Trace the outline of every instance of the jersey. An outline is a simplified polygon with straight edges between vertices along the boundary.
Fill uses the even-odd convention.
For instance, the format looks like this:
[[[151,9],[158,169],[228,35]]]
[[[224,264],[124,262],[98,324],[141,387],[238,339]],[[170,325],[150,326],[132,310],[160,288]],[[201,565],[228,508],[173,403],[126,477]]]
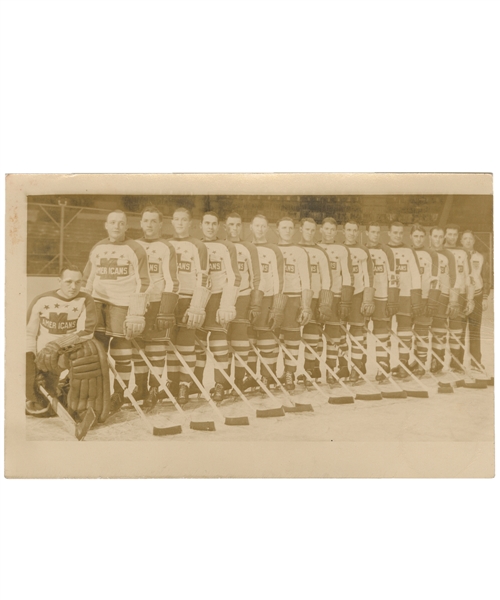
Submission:
[[[439,281],[438,277],[439,259],[438,255],[435,251],[430,249],[421,248],[419,249],[414,249],[418,259],[421,278],[422,299],[428,299],[430,289],[439,289]]]
[[[88,262],[83,272],[83,287],[97,300],[119,306],[128,307],[131,295],[146,292],[150,284],[147,255],[145,250],[137,241],[128,239],[114,243],[108,238],[97,243],[91,250]]]
[[[374,296],[377,300],[386,301],[388,297],[388,290],[389,286],[396,286],[395,262],[394,253],[390,247],[385,245],[378,244],[374,246],[367,246],[373,265],[373,285],[375,292]]]
[[[237,252],[234,244],[226,240],[216,240],[210,241],[204,241],[208,253],[209,267],[208,271],[209,275],[209,288],[213,294],[221,293],[226,286],[236,287],[239,288],[241,281],[241,277],[237,262]]]
[[[421,289],[421,278],[420,274],[419,261],[413,249],[403,245],[396,245],[387,244],[394,254],[395,266],[395,271],[398,278],[400,293],[400,297],[409,297],[412,289]]]
[[[303,290],[311,290],[311,273],[308,254],[303,248],[295,244],[277,244],[283,256],[284,266],[284,284],[283,293],[292,296],[300,296]]]
[[[241,278],[239,296],[246,296],[250,294],[252,290],[256,290],[260,289],[261,275],[260,270],[259,256],[257,250],[254,245],[249,242],[242,241],[234,242],[236,250],[238,267]]]
[[[345,244],[345,248],[348,250],[351,260],[352,266],[352,284],[354,288],[354,294],[361,293],[367,287],[373,287],[373,263],[369,251],[366,247],[356,243],[352,245]]]
[[[325,252],[319,245],[315,244],[310,245],[301,243],[300,246],[306,250],[309,258],[311,277],[311,288],[313,291],[313,298],[318,298],[321,289],[330,290],[331,288],[331,278],[329,262],[328,258]]]
[[[277,244],[265,243],[254,243],[257,252],[260,265],[260,272],[261,276],[260,285],[260,290],[264,293],[264,297],[274,296],[283,292],[284,282],[284,264],[283,255]]]
[[[208,255],[206,245],[198,239],[193,237],[179,238],[174,237],[169,240],[175,251],[177,259],[177,275],[179,283],[179,297],[192,297],[195,287],[207,287],[208,283]]]
[[[148,290],[149,298],[150,302],[160,301],[163,292],[172,292],[177,293],[179,289],[179,284],[177,276],[177,261],[175,251],[173,247],[169,242],[162,238],[151,240],[143,238],[136,240],[147,252],[150,280],[150,286]]]
[[[442,294],[449,296],[450,290],[455,286],[456,276],[455,258],[453,254],[443,247],[442,249],[436,251],[438,256],[438,282],[439,288]]]
[[[58,339],[62,336],[71,333],[76,333],[84,341],[92,338],[97,322],[97,315],[95,303],[91,296],[85,292],[81,292],[71,300],[66,299],[57,291],[50,291],[40,295],[33,300],[28,310],[27,319],[27,352],[38,352],[50,342]]]
[[[468,254],[469,265],[471,276],[471,282],[474,287],[474,292],[476,296],[482,294],[483,298],[488,298],[490,291],[490,273],[488,261],[484,255],[478,251],[473,251]]]
[[[455,259],[456,279],[455,285],[459,290],[461,294],[465,294],[470,283],[470,272],[467,252],[462,248],[451,247],[445,246],[446,249],[452,253]]]
[[[331,280],[331,290],[335,296],[341,296],[341,291],[343,286],[352,286],[352,262],[348,251],[345,246],[333,243],[323,243],[317,243],[325,252],[329,261]]]

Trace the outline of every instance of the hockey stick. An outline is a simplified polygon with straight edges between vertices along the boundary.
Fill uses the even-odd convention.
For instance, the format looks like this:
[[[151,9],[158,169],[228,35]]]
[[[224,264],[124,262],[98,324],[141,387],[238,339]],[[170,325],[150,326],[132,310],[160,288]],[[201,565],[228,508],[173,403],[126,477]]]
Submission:
[[[273,380],[290,404],[292,406],[283,405],[283,410],[286,412],[304,412],[309,411],[313,408],[309,404],[295,403],[294,401],[277,376],[275,372],[271,369],[267,367],[267,370]],[[262,356],[260,351],[250,339],[250,345],[263,364]]]
[[[136,340],[131,340],[138,351],[150,371],[159,383],[159,388],[165,393],[176,409],[185,419],[188,419],[188,415],[179,404],[169,388],[162,379],[161,375],[152,364],[143,349],[139,345]],[[215,423],[212,421],[190,421],[189,426],[191,429],[201,431],[215,431]]]
[[[482,374],[489,378],[486,380],[487,385],[494,386],[494,377],[489,377],[486,371],[478,361],[468,352],[471,359],[476,365]],[[467,351],[466,347],[462,343],[460,339],[448,328],[448,332],[451,337],[456,341],[464,352],[464,356]],[[462,366],[463,368],[463,363]]]
[[[55,413],[59,416],[66,426],[69,431],[74,434],[78,441],[83,441],[87,433],[97,419],[95,412],[92,408],[87,409],[83,419],[80,423],[77,423],[58,400],[50,395],[43,385],[37,385],[40,391],[49,402]]]
[[[147,430],[155,436],[162,436],[178,434],[182,432],[181,426],[156,427],[146,416],[137,402],[133,395],[128,389],[128,388],[112,363],[108,356],[108,365],[118,383],[122,389],[124,394],[131,403],[141,418]]]
[[[249,425],[249,420],[247,416],[237,417],[226,417],[217,406],[205,389],[193,371],[189,366],[183,357],[171,341],[169,339],[168,345],[179,361],[181,363],[198,387],[201,394],[224,424],[230,426]]]
[[[375,386],[354,362],[350,356],[346,353],[342,353],[346,359],[350,364],[352,370],[353,368],[368,386],[377,391],[371,394],[357,393],[356,395],[356,399],[363,400],[380,400],[385,397],[390,398],[397,397],[395,398],[406,397],[402,395],[404,391],[403,390],[394,392],[382,391]],[[340,326],[347,338],[350,340],[351,344],[355,344],[364,354],[365,350],[362,345],[357,342],[351,335],[344,325],[341,324]],[[325,334],[326,340],[333,344],[335,342]]]
[[[340,379],[334,371],[329,365],[325,363],[326,370],[333,376],[340,385],[347,393],[349,395],[343,396],[339,396],[329,397],[328,403],[332,404],[347,404],[354,403],[355,399],[351,392],[348,388]],[[310,346],[310,344],[302,340],[302,342],[312,355],[321,363],[321,358],[317,352]]]

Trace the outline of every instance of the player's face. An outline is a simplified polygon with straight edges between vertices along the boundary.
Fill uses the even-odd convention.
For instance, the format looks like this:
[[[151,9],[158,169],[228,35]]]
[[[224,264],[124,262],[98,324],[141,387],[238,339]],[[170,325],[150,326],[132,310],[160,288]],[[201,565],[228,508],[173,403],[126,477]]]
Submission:
[[[217,234],[219,226],[218,220],[215,216],[211,215],[205,215],[202,220],[201,227],[204,238],[209,241],[216,239]]]
[[[233,217],[229,217],[226,221],[225,227],[230,240],[235,241],[241,240],[240,239],[242,227],[242,222],[240,218]]]
[[[81,289],[82,283],[82,274],[80,271],[66,270],[63,275],[59,280],[59,291],[61,295],[69,300],[77,296]]]
[[[344,231],[345,239],[348,244],[352,244],[356,243],[358,237],[359,231],[358,225],[350,223],[347,223],[344,228]]]
[[[293,238],[294,232],[295,227],[293,222],[286,220],[281,222],[280,222],[277,228],[277,232],[279,237],[281,241],[287,243],[291,242],[292,238]]]
[[[392,244],[398,245],[402,243],[403,239],[404,232],[404,228],[401,226],[393,226],[389,231],[389,238]]]
[[[268,224],[266,220],[257,216],[252,222],[250,226],[253,235],[256,242],[265,242],[267,234],[268,228]]]
[[[146,238],[153,239],[159,238],[161,234],[162,224],[159,217],[158,213],[154,212],[145,212],[142,217],[141,222],[141,227]]]
[[[172,219],[172,225],[174,229],[176,236],[183,237],[187,237],[189,234],[189,229],[191,225],[191,221],[190,217],[185,211],[179,211],[174,213]]]
[[[368,229],[367,234],[368,240],[373,244],[378,244],[380,240],[381,231],[379,226],[372,226]]]
[[[304,242],[309,243],[313,243],[316,230],[316,224],[308,222],[302,224],[300,229],[302,237]]]
[[[462,236],[461,241],[463,248],[467,250],[473,250],[475,241],[474,236],[470,233],[464,233]]]
[[[337,227],[331,223],[324,223],[321,227],[320,231],[321,233],[323,243],[334,243],[337,231]]]
[[[413,246],[418,249],[423,247],[424,246],[425,236],[425,232],[420,231],[416,230],[418,231],[414,231],[411,235],[411,238]]]
[[[436,249],[441,249],[443,245],[444,241],[444,232],[441,230],[437,229],[432,232],[430,236],[430,239],[432,247]]]
[[[447,244],[451,246],[455,246],[457,244],[458,236],[458,230],[454,229],[448,229],[446,230],[445,239]]]
[[[127,228],[127,222],[126,215],[119,213],[110,213],[105,224],[105,228],[111,241],[120,241],[124,239]]]

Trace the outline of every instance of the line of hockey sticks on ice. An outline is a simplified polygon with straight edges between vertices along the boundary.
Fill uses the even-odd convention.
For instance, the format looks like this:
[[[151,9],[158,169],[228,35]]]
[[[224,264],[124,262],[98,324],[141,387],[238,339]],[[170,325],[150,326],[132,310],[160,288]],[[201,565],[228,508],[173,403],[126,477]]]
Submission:
[[[49,394],[43,385],[37,385],[40,391],[50,404],[53,410],[61,420],[69,431],[76,437],[78,441],[83,441],[86,435],[97,419],[95,412],[92,408],[87,409],[81,422],[77,423],[58,400]]]
[[[249,425],[249,420],[247,416],[233,417],[226,417],[217,406],[205,389],[197,377],[192,369],[191,369],[182,355],[170,340],[167,341],[168,346],[175,355],[186,371],[198,387],[201,394],[222,422],[226,425],[230,426]]]
[[[380,390],[373,382],[369,380],[366,374],[362,372],[360,368],[356,365],[347,352],[341,352],[342,356],[344,356],[350,365],[351,369],[355,370],[365,383],[376,391],[372,394],[357,395],[357,399],[372,400],[379,400],[383,398],[403,398],[407,396],[407,392],[398,385],[394,383],[392,384],[396,386],[397,390],[392,392],[385,390]],[[363,354],[365,350],[362,345],[354,339],[344,325],[341,324],[340,326],[347,338],[351,343],[351,347],[356,344]],[[325,333],[325,338],[333,344],[335,343]]]
[[[488,379],[487,381],[488,385],[494,385],[494,377],[490,377],[487,373],[485,368],[480,364],[470,352],[468,352],[466,348],[462,343],[460,339],[448,328],[449,336],[453,338],[459,345],[464,352],[464,356],[466,352],[467,352],[472,360],[476,365],[480,372],[484,374]]]
[[[114,364],[113,365],[109,356],[108,357],[108,365],[114,376],[122,389],[124,394],[131,403],[136,411],[139,415],[147,430],[155,436],[160,436],[173,435],[181,433],[183,429],[179,425],[163,427],[156,427],[148,417],[144,413],[131,392],[129,391],[127,386],[117,371]]]
[[[159,383],[159,388],[166,394],[168,398],[173,404],[175,408],[185,419],[189,421],[189,427],[194,430],[203,431],[215,431],[215,423],[212,421],[194,421],[189,419],[186,411],[184,411],[162,378],[160,370],[154,367],[144,351],[139,345],[136,340],[132,340],[133,345],[137,350],[151,373]]]
[[[291,406],[283,405],[284,412],[305,412],[313,410],[311,405],[309,404],[298,403],[294,401],[279,379],[276,374],[272,369],[268,368],[267,370],[269,374],[275,383],[288,401]],[[263,360],[261,352],[253,342],[249,340],[252,348],[256,355],[261,360],[261,365],[266,363]]]
[[[461,388],[484,389],[485,386],[479,384],[466,382],[452,373],[449,374],[454,378],[451,382],[443,382],[436,378],[438,382],[438,393],[448,393],[455,388]],[[437,360],[442,366],[446,368],[446,363],[432,348],[432,342],[426,343],[421,336],[414,331],[414,334],[417,339],[430,350],[431,356]]]

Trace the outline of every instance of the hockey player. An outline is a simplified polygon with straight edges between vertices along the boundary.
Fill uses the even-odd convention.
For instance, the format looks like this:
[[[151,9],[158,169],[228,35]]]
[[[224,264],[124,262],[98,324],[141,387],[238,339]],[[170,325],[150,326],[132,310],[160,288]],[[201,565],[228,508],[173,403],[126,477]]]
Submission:
[[[402,365],[408,367],[410,350],[412,343],[412,319],[422,316],[423,312],[421,278],[418,258],[412,249],[403,244],[404,227],[402,223],[395,221],[390,224],[388,233],[389,237],[388,245],[394,255],[395,269],[399,287],[399,306],[396,314],[398,337],[401,341],[398,345],[399,359],[400,363],[394,371],[394,376],[402,379],[409,376]]]
[[[301,328],[309,323],[314,315],[311,306],[313,295],[311,284],[311,272],[308,255],[305,249],[292,242],[295,227],[293,220],[289,217],[282,217],[277,224],[277,231],[279,240],[278,245],[282,253],[284,262],[284,284],[283,291],[287,298],[286,310],[281,330],[281,336],[285,346],[296,361],[298,359],[300,342]],[[286,353],[284,359],[285,367],[284,380],[286,389],[290,391],[295,389],[295,378],[296,366]]]
[[[349,325],[349,335],[359,344],[353,343],[351,347],[351,361],[361,372],[366,373],[366,343],[365,320],[371,317],[375,311],[373,279],[373,263],[368,249],[358,243],[359,227],[357,221],[349,220],[344,224],[345,246],[349,253],[352,269],[352,286],[343,286],[340,307],[340,316],[342,321]],[[358,383],[359,375],[354,368],[349,375],[351,383]],[[343,351],[347,353],[347,346],[340,345]],[[363,353],[358,344],[365,348]]]
[[[331,280],[331,289],[333,293],[332,313],[331,319],[325,320],[324,331],[327,338],[326,363],[333,371],[337,370],[337,360],[339,368],[336,374],[340,377],[345,377],[349,375],[346,358],[342,356],[338,359],[338,349],[342,342],[343,349],[347,348],[345,334],[340,327],[339,308],[341,297],[345,292],[345,288],[352,287],[352,265],[349,252],[344,245],[335,243],[337,231],[337,222],[331,217],[325,217],[320,228],[321,240],[318,245],[326,252],[329,261]],[[335,378],[327,371],[327,383],[332,384],[336,382]]]
[[[255,318],[249,331],[249,336],[259,349],[262,361],[260,372],[262,381],[265,386],[269,387],[273,381],[271,373],[276,374],[276,368],[279,351],[278,343],[274,333],[279,331],[283,323],[287,297],[283,292],[284,278],[284,266],[283,255],[278,245],[267,242],[268,226],[268,220],[264,215],[258,214],[253,219],[250,225],[252,236],[252,242],[255,246],[259,257],[261,280],[260,288],[263,292],[260,314]],[[257,369],[257,357],[254,352],[250,352],[248,364],[251,370],[255,373]],[[251,387],[251,382],[247,385]]]
[[[189,402],[189,388],[191,380],[191,374],[195,367],[196,358],[195,351],[195,331],[201,327],[206,317],[205,309],[210,295],[208,287],[208,255],[206,245],[198,239],[190,236],[190,229],[192,222],[191,212],[186,208],[180,207],[175,209],[172,218],[172,225],[174,229],[174,237],[169,240],[176,251],[179,286],[179,299],[175,308],[176,324],[171,333],[171,339],[189,367],[188,371],[180,363],[173,352],[167,352],[167,366],[171,389],[181,405]]]
[[[466,317],[474,311],[474,297],[475,291],[473,283],[471,281],[469,263],[467,252],[462,248],[457,247],[457,243],[459,235],[459,229],[457,225],[448,224],[445,230],[445,242],[444,246],[454,255],[456,271],[456,281],[455,286],[459,291],[459,312],[456,318],[449,318],[449,328],[451,335],[449,340],[451,355],[451,367],[459,372],[463,372],[463,366],[464,354],[459,342],[456,338],[464,340],[465,336]]]
[[[471,354],[480,365],[481,363],[481,324],[483,311],[487,310],[488,304],[488,298],[490,291],[490,270],[487,257],[482,253],[475,249],[475,236],[473,232],[469,230],[465,230],[462,235],[461,240],[462,246],[467,253],[470,268],[471,278],[471,282],[474,287],[474,309],[470,314],[466,316],[466,326],[463,330],[465,337],[465,330],[468,325],[469,331],[469,350]],[[465,341],[463,336],[462,341]]]
[[[169,338],[171,329],[175,326],[175,317],[174,313],[178,298],[179,285],[177,275],[177,263],[175,250],[171,244],[160,236],[163,223],[163,215],[158,208],[151,205],[143,210],[140,223],[144,236],[136,241],[145,249],[148,257],[149,273],[151,282],[148,290],[149,304],[145,317],[145,330],[138,340],[150,362],[160,374],[164,370],[167,348],[166,339]],[[148,386],[148,368],[138,352],[134,347],[134,371],[136,388],[134,392],[135,399],[143,401],[143,406],[151,405],[157,398],[166,396],[158,393],[159,382],[153,374],[149,374],[149,390]]]
[[[226,380],[221,371],[227,371],[229,366],[229,355],[227,339],[228,326],[236,318],[236,304],[241,278],[237,262],[237,253],[234,244],[228,241],[218,239],[219,219],[216,213],[208,212],[203,215],[201,226],[203,241],[207,249],[209,260],[209,283],[211,295],[206,307],[206,317],[201,328],[197,333],[198,337],[205,345],[207,341],[216,361],[214,374],[215,386],[212,392],[212,397],[215,402],[221,402],[224,398],[225,384]],[[197,348],[195,374],[201,383],[203,380],[203,375],[206,359],[205,349],[199,344]]]
[[[145,316],[148,299],[146,293],[150,283],[147,256],[143,247],[137,241],[126,238],[127,224],[126,214],[118,209],[108,214],[105,227],[109,237],[99,242],[92,248],[83,276],[83,286],[92,296],[96,303],[98,318],[95,336],[109,349],[117,370],[126,385],[130,382],[132,363],[132,346],[131,339],[141,335],[145,326]],[[114,393],[111,399],[112,406],[117,409],[124,401],[123,390],[116,380],[114,386]]]
[[[241,240],[242,230],[242,219],[238,213],[231,213],[226,217],[225,226],[228,240],[234,244],[236,249],[238,266],[241,277],[241,281],[236,304],[236,318],[229,324],[228,333],[228,339],[232,347],[244,361],[248,362],[250,351],[248,328],[260,317],[264,293],[261,287],[261,271],[258,252],[256,248],[252,243]],[[235,383],[239,389],[244,389],[251,384],[244,368],[236,360],[235,365]]]
[[[421,277],[422,299],[423,311],[421,315],[413,318],[413,330],[415,334],[414,353],[422,364],[426,365],[428,357],[429,333],[433,318],[437,315],[441,293],[439,286],[438,272],[439,268],[439,257],[435,250],[424,248],[426,234],[424,228],[418,224],[414,224],[411,229],[410,235],[413,249],[417,255]],[[413,373],[419,377],[425,374],[424,368],[416,362],[409,366]]]
[[[40,380],[48,392],[54,397],[58,396],[59,377],[63,369],[60,365],[59,354],[77,344],[93,337],[97,321],[96,306],[91,296],[81,290],[82,284],[82,273],[79,267],[70,265],[61,269],[58,290],[46,292],[38,296],[31,302],[27,315],[26,376],[26,413],[35,416],[49,416],[53,414],[47,401],[37,389],[36,381]]]
[[[367,226],[367,240],[366,245],[373,263],[373,271],[374,301],[375,309],[371,317],[373,324],[373,333],[376,339],[380,340],[381,344],[376,344],[376,356],[377,364],[381,367],[375,378],[381,383],[386,382],[387,378],[385,374],[390,371],[390,357],[383,345],[387,348],[389,343],[392,318],[399,310],[399,288],[396,274],[394,253],[390,247],[380,244],[381,227],[379,223],[373,222]]]
[[[311,218],[302,218],[300,226],[301,237],[298,244],[305,249],[309,258],[311,277],[311,286],[313,293],[313,298],[311,302],[311,307],[313,315],[311,319],[303,328],[302,335],[304,340],[318,353],[322,333],[324,323],[331,322],[333,318],[333,308],[334,293],[333,295],[329,261],[326,253],[314,240],[316,232],[316,222]],[[311,378],[317,380],[321,378],[321,373],[318,360],[306,346],[305,353],[305,362],[304,367]],[[304,377],[305,386],[311,386],[310,380]]]

